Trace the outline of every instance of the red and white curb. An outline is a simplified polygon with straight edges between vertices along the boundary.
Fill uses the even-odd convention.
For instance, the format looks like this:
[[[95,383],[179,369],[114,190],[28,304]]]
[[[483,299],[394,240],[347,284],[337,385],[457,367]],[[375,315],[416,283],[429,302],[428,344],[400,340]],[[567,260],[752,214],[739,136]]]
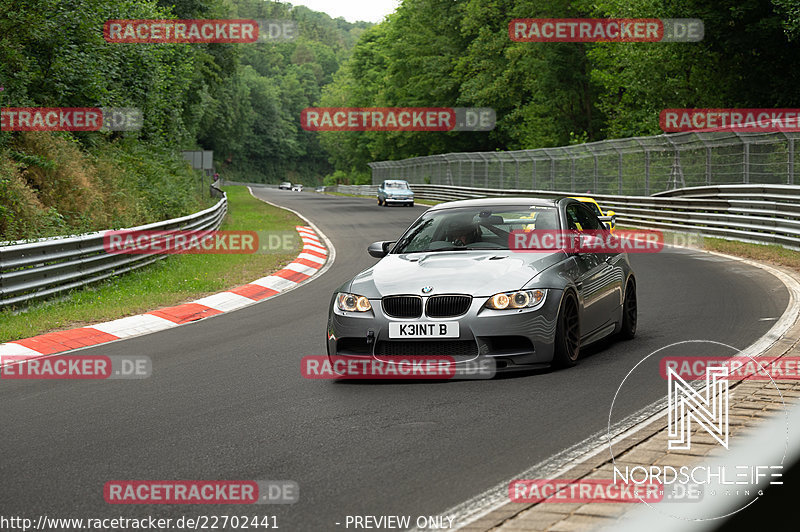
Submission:
[[[327,239],[319,236],[310,226],[296,226],[303,244],[302,250],[295,260],[282,269],[248,284],[177,306],[158,309],[144,314],[119,319],[86,327],[44,334],[28,338],[0,344],[0,366],[4,356],[23,357],[40,357],[159,331],[247,306],[295,288],[319,272],[329,259],[328,246],[324,243]]]

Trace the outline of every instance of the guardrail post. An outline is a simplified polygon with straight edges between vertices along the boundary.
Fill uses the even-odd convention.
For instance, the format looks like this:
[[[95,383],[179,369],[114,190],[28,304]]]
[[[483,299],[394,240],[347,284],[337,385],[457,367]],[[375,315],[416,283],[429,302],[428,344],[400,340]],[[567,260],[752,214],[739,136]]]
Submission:
[[[471,188],[475,186],[475,160],[471,160],[470,184]]]
[[[571,192],[575,193],[575,159],[569,151],[568,154],[570,157],[570,184]]]
[[[748,184],[750,181],[749,171],[750,159],[750,146],[749,142],[744,141],[743,146],[743,183]]]

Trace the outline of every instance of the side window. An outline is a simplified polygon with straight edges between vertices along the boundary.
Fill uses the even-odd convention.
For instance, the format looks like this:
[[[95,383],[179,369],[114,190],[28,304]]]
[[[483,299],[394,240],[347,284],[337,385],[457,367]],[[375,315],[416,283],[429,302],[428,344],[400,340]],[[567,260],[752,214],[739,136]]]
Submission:
[[[590,209],[583,205],[579,204],[572,204],[566,207],[567,218],[569,226],[569,229],[582,231],[587,230],[602,230],[604,227],[595,214]]]
[[[605,228],[592,210],[584,205],[576,205],[577,209],[576,213],[583,230],[603,230]]]
[[[568,226],[568,230],[582,230],[583,228],[580,222],[577,211],[578,205],[576,204],[572,204],[567,206],[566,211]]]

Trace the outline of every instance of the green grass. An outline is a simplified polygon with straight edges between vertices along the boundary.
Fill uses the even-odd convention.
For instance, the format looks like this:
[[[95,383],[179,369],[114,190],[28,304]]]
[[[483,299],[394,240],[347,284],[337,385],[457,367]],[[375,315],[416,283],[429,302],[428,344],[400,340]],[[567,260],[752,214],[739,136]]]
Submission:
[[[65,297],[37,304],[17,313],[10,310],[0,311],[0,343],[54,331],[79,327],[142,313],[162,307],[175,305],[241,285],[274,272],[294,260],[301,247],[301,241],[295,233],[296,251],[279,254],[263,254],[173,255],[154,264],[124,275],[104,281],[93,286],[71,292]],[[288,211],[271,206],[252,197],[246,187],[224,187],[228,195],[228,213],[221,230],[255,230],[294,231],[295,225],[305,225],[304,221]]]
[[[800,272],[800,251],[794,251],[778,245],[765,245],[734,241],[715,238],[703,238],[704,249],[755,260],[785,267]]]
[[[792,250],[779,245],[769,244],[759,244],[704,236],[699,239],[698,249],[703,249],[754,260],[791,269],[800,272],[800,251]],[[671,244],[677,237],[681,243],[680,236],[692,233],[689,232],[664,231],[664,243]],[[632,230],[637,228],[631,226],[617,225],[618,229]]]

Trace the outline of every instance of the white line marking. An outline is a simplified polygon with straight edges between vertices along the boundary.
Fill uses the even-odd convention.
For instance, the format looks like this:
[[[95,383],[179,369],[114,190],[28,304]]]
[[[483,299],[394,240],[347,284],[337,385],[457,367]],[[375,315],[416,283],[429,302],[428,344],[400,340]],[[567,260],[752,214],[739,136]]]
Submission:
[[[319,277],[331,268],[335,261],[336,250],[330,239],[310,220],[298,211],[279,205],[254,195],[252,189],[249,185],[248,189],[253,197],[268,204],[272,205],[278,208],[284,209],[294,213],[306,222],[319,236],[324,242],[328,249],[327,250],[321,249],[320,252],[324,253],[329,257],[323,267],[319,269],[317,273],[308,279],[296,284],[296,286],[286,291],[287,292],[307,283],[311,282]]]
[[[91,325],[92,329],[93,328],[120,338],[124,338],[174,327],[175,323],[164,318],[149,314],[143,314],[119,319],[108,322]]]
[[[325,259],[309,253],[302,253],[298,255],[297,259],[303,259],[307,260],[311,262],[314,262],[320,265],[320,267],[323,263],[324,265]]]
[[[309,250],[327,254],[327,250],[325,248],[309,244],[308,244],[303,247],[304,252]]]
[[[223,293],[214,294],[194,301],[194,303],[201,304],[222,312],[228,312],[254,303],[254,300],[231,292],[221,292]]]
[[[440,513],[443,515],[454,516],[457,530],[477,520],[509,502],[508,495],[508,485],[513,480],[523,478],[553,478],[592,458],[604,450],[608,451],[609,443],[606,430],[602,430],[574,445],[542,461],[509,479],[458,505]],[[742,351],[740,355],[758,356],[764,353],[788,331],[800,315],[800,281],[782,271],[754,261],[710,251],[698,250],[704,253],[716,255],[719,260],[735,260],[761,269],[779,279],[786,287],[789,294],[789,302],[783,314],[766,334]],[[667,399],[664,397],[611,426],[611,434],[619,434],[610,441],[612,445],[665,416]]]
[[[26,347],[16,343],[10,342],[6,343],[0,344],[0,357],[5,356],[41,356],[41,353],[34,350]]]
[[[309,275],[313,275],[318,269],[318,268],[292,262],[283,269],[290,270]]]
[[[290,289],[296,286],[296,282],[281,277],[270,275],[251,282],[250,284],[254,284],[280,292]]]

